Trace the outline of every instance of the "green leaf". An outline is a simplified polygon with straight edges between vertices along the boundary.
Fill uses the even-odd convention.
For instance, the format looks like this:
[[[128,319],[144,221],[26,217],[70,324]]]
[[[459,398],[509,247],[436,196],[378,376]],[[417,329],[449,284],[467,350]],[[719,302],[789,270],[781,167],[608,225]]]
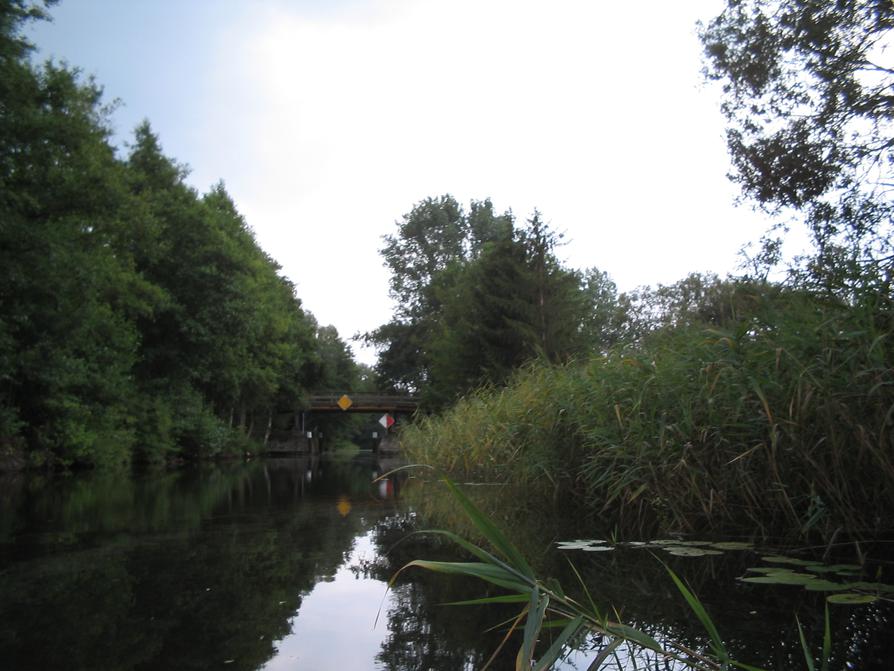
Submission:
[[[628,625],[618,623],[614,623],[605,628],[609,633],[622,638],[625,640],[634,642],[644,647],[660,653],[664,652],[660,644],[647,634],[639,630]]]
[[[445,477],[444,482],[453,495],[461,505],[472,522],[497,551],[501,553],[514,568],[532,580],[534,580],[534,572],[519,551],[507,540],[503,534],[465,495],[450,479]]]
[[[698,599],[683,583],[680,578],[668,567],[665,567],[675,584],[710,636],[715,654],[723,661],[729,660],[729,656],[724,644],[715,625]]]
[[[859,574],[862,570],[860,566],[848,564],[839,564],[835,565],[825,565],[807,566],[808,570],[819,573],[834,573],[844,575],[848,575]]]
[[[801,645],[805,661],[808,671],[815,671],[815,666],[814,661],[809,649],[803,629],[799,620],[796,615],[796,621]]]
[[[826,599],[828,603],[851,605],[863,605],[873,603],[879,600],[879,596],[865,594],[853,593],[845,593],[841,594],[836,594],[828,596]]]
[[[738,578],[740,581],[749,583],[764,584],[795,585],[805,585],[810,582],[818,579],[810,574],[790,572],[777,572],[762,576]]]
[[[595,603],[589,590],[585,582],[579,572],[571,561],[567,560],[570,566],[583,590],[586,597],[591,608],[592,613],[596,620],[601,620],[602,618],[599,610]]]
[[[666,546],[663,546],[662,549],[670,554],[675,556],[692,557],[715,555],[719,555],[723,554],[721,551],[696,547]]]
[[[804,560],[795,558],[775,555],[768,555],[761,558],[764,562],[788,564],[805,567],[810,567],[821,566],[822,562]]]
[[[437,572],[474,577],[517,592],[530,593],[533,588],[518,581],[514,575],[499,567],[484,563],[476,562],[446,562],[422,560],[413,560],[402,567],[392,578],[392,583],[399,573],[411,567],[418,567]]]
[[[464,606],[490,604],[511,603],[520,603],[528,601],[528,594],[517,594],[503,595],[491,597],[485,597],[477,599],[451,602],[446,602],[440,605],[451,606]]]
[[[551,629],[564,628],[573,618],[564,617],[550,620],[545,620],[542,624],[542,629]]]
[[[536,586],[536,581],[523,574],[516,569],[497,557],[453,532],[445,530],[430,530],[415,533],[432,534],[445,536],[484,562],[501,568],[510,573],[514,574],[519,581],[527,583],[532,587]]]
[[[530,602],[527,619],[524,627],[522,648],[519,652],[518,660],[522,663],[517,665],[519,669],[530,669],[534,651],[541,628],[543,617],[549,604],[549,596],[533,589],[530,595]]]
[[[728,542],[721,542],[711,543],[710,547],[722,550],[749,550],[754,548],[753,543],[730,541]]]
[[[882,593],[894,593],[894,586],[885,583],[873,582],[860,581],[849,583],[849,588]]]
[[[804,586],[808,591],[843,591],[851,588],[850,585],[835,582],[822,579],[816,579],[806,583]]]
[[[795,573],[794,569],[781,567],[750,567],[745,570],[749,572],[768,574],[793,574]]]
[[[567,642],[579,632],[583,626],[583,616],[578,616],[568,622],[566,626],[554,640],[550,647],[536,663],[534,667],[534,671],[544,671],[550,668],[559,657],[564,649]]]
[[[824,623],[824,630],[822,654],[821,667],[821,671],[828,671],[831,657],[831,630],[828,603],[825,604]]]
[[[611,639],[611,642],[603,648],[592,662],[586,671],[597,671],[602,668],[602,665],[605,661],[624,640],[620,638]]]

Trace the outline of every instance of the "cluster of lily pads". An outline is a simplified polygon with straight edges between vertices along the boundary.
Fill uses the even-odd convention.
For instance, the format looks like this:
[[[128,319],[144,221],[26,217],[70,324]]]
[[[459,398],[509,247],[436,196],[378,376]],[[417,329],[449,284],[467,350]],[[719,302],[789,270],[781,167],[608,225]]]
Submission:
[[[565,550],[580,550],[589,552],[610,551],[618,547],[642,549],[658,549],[675,556],[696,557],[714,555],[719,555],[728,550],[749,550],[754,548],[752,543],[731,541],[727,542],[694,541],[674,540],[666,539],[643,542],[635,541],[610,543],[604,540],[579,540],[558,542],[558,549]]]
[[[747,572],[754,575],[746,575],[737,579],[746,583],[800,586],[809,591],[828,592],[827,601],[831,603],[856,605],[872,603],[880,599],[894,600],[894,585],[859,580],[863,570],[861,566],[853,564],[832,564],[778,555],[765,555],[760,558],[767,565],[748,568]],[[659,549],[673,556],[694,557],[720,555],[729,550],[755,550],[753,543],[733,541],[723,542],[668,540],[659,540],[639,542],[617,542],[595,539],[577,540],[557,542],[559,550],[578,550],[588,552],[605,552],[620,548]]]
[[[832,592],[827,598],[830,603],[849,604],[865,604],[872,603],[887,595],[894,595],[894,586],[883,583],[858,580],[862,573],[862,567],[854,564],[825,564],[820,562],[775,555],[761,557],[769,566],[748,567],[747,572],[758,575],[742,576],[738,580],[748,583],[800,586],[809,591]]]

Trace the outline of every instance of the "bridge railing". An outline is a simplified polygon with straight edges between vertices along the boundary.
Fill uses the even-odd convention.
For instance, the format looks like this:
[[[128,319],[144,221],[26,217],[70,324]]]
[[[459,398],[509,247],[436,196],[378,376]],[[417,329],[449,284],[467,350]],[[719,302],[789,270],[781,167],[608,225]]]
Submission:
[[[309,411],[327,412],[342,411],[338,401],[345,395],[352,401],[348,411],[357,412],[374,412],[378,411],[389,412],[415,412],[419,404],[419,397],[406,395],[394,395],[367,393],[359,393],[343,392],[339,393],[331,393],[313,394],[309,396]]]

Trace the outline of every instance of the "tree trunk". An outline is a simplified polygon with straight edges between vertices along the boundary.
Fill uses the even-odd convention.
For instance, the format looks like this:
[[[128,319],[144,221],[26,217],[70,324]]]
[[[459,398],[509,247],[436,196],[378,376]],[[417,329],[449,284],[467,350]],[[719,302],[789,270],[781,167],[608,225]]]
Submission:
[[[268,411],[268,419],[265,432],[263,442],[263,444],[266,448],[271,433],[272,425],[272,417],[273,413],[272,408]]]

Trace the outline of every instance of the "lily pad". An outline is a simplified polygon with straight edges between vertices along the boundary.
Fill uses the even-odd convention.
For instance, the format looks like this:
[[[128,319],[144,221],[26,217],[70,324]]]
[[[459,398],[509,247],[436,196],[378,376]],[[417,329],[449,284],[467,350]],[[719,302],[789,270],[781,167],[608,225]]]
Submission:
[[[852,589],[852,585],[835,582],[819,578],[818,578],[804,584],[805,589],[809,591],[843,591],[848,589]]]
[[[730,541],[728,542],[719,542],[711,543],[710,547],[722,550],[744,550],[753,549],[753,543]]]
[[[677,546],[664,546],[662,549],[672,555],[678,556],[692,557],[714,555],[720,555],[724,553],[717,550],[714,550],[697,547]]]
[[[572,541],[562,541],[557,543],[558,549],[568,550],[571,549],[583,549],[594,546],[603,544],[607,541],[601,540],[588,540],[579,539]]]
[[[766,562],[773,563],[789,564],[802,567],[821,566],[823,562],[811,561],[788,557],[775,555],[770,555],[768,556],[763,556],[761,559]]]
[[[762,576],[744,577],[739,578],[740,581],[749,583],[768,584],[795,585],[799,585],[803,586],[812,581],[818,580],[811,574],[791,572],[779,572]]]
[[[749,572],[759,573],[766,574],[795,573],[794,569],[790,568],[769,566],[771,567],[750,567],[746,569]]]
[[[894,593],[894,585],[875,582],[867,582],[862,581],[858,582],[853,582],[848,584],[851,589],[855,589],[883,593]]]
[[[826,598],[827,602],[835,604],[858,605],[869,604],[878,600],[879,596],[855,593],[848,592],[848,593],[837,594],[831,595]]]
[[[832,573],[840,575],[854,575],[862,572],[862,568],[858,565],[844,564],[839,564],[835,565],[830,565],[808,566],[808,570],[818,573]]]

